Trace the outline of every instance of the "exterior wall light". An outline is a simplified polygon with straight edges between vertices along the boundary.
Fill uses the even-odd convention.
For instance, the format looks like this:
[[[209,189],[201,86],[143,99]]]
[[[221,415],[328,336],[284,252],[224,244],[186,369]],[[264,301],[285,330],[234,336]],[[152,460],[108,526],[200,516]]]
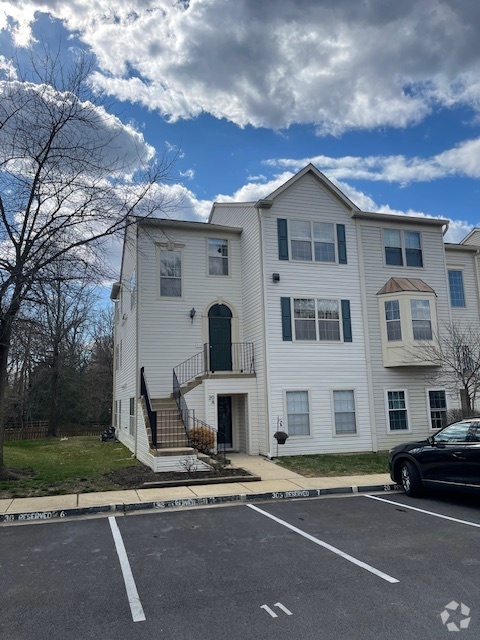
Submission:
[[[196,314],[196,311],[194,307],[193,306],[189,313],[191,319],[193,325],[193,320]]]

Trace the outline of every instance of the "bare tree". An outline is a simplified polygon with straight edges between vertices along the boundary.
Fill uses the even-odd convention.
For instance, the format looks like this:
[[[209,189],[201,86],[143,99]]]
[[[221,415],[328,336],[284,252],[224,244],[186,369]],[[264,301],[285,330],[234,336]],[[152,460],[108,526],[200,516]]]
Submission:
[[[113,373],[114,351],[113,318],[113,309],[111,305],[107,308],[96,313],[94,321],[90,323],[90,335],[88,360],[86,370],[85,388],[89,400],[87,411],[89,420],[98,423],[110,422],[113,397]]]
[[[42,61],[32,60],[32,78],[0,80],[0,475],[4,470],[3,446],[5,401],[8,356],[11,344],[13,323],[20,309],[38,283],[50,279],[48,268],[60,258],[75,265],[83,263],[100,270],[102,266],[102,247],[107,239],[133,222],[132,215],[145,216],[164,211],[168,205],[162,197],[161,183],[169,177],[171,166],[165,159],[157,163],[153,150],[133,128],[126,126],[89,98],[85,88],[91,65],[81,56],[69,70],[59,65],[57,58],[46,55]]]
[[[48,415],[48,437],[56,437],[58,415],[59,385],[62,367],[65,363],[67,354],[72,354],[76,350],[84,348],[86,328],[89,312],[94,304],[94,294],[88,285],[89,271],[88,267],[81,273],[72,272],[70,263],[60,259],[48,266],[46,282],[41,282],[39,288],[41,309],[43,313],[44,335],[44,346],[48,367],[49,388],[48,401],[49,406]]]
[[[414,357],[431,362],[433,366],[427,377],[429,383],[441,386],[452,394],[460,398],[463,415],[468,417],[475,414],[477,394],[480,388],[480,325],[474,324],[457,325],[452,323],[445,325],[433,345],[429,342],[419,342],[419,347],[411,352]]]

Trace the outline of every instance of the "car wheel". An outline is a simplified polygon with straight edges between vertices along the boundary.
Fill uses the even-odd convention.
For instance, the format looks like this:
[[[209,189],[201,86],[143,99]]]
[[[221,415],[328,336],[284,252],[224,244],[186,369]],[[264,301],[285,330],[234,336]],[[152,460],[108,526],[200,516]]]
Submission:
[[[403,461],[401,464],[401,480],[404,491],[409,496],[417,496],[421,493],[422,485],[420,475],[414,464],[408,461]]]

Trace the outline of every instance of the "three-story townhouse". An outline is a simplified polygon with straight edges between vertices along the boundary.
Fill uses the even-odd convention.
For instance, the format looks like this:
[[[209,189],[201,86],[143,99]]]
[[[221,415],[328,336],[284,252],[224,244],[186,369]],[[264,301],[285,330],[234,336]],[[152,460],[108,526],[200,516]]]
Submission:
[[[118,437],[144,462],[156,470],[178,468],[182,459],[192,453],[186,432],[199,424],[215,433],[216,442],[228,449],[267,456],[384,450],[405,439],[427,436],[445,422],[447,409],[460,407],[459,395],[432,382],[439,363],[431,357],[450,323],[479,323],[479,269],[480,232],[473,232],[459,245],[443,244],[446,220],[363,212],[315,167],[310,164],[274,192],[255,203],[214,203],[208,223],[149,219],[138,220],[126,232],[120,281],[111,288],[116,307],[114,413]],[[278,444],[275,433],[287,432],[286,443]],[[155,410],[159,419],[155,434],[152,429]]]

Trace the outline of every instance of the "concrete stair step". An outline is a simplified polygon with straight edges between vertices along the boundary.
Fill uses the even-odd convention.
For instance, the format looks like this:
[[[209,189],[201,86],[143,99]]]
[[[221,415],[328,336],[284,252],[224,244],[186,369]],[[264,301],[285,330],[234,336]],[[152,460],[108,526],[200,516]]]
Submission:
[[[156,457],[172,456],[191,455],[195,456],[195,451],[193,448],[185,446],[173,446],[169,447],[159,448],[156,450],[151,448],[151,453]]]

